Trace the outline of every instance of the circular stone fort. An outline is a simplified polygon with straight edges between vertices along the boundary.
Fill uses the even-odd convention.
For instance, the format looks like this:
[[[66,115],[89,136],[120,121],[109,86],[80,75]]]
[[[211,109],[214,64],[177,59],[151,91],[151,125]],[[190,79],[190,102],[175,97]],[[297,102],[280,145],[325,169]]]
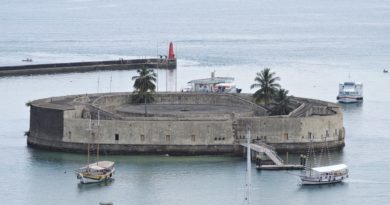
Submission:
[[[170,154],[183,155],[224,154],[239,155],[243,153],[240,143],[245,141],[248,125],[251,129],[251,140],[265,143],[274,147],[277,151],[296,152],[305,152],[310,142],[317,148],[323,147],[326,143],[329,148],[340,148],[344,146],[345,131],[343,125],[343,116],[338,105],[333,103],[304,98],[290,97],[291,105],[294,109],[288,115],[276,116],[269,116],[267,108],[255,104],[250,94],[204,93],[155,93],[153,103],[147,104],[147,116],[145,117],[145,104],[132,104],[132,93],[111,93],[65,96],[42,99],[31,102],[30,107],[30,127],[27,140],[29,146],[53,150],[80,152],[86,151],[89,144],[99,144],[101,152],[112,154]]]

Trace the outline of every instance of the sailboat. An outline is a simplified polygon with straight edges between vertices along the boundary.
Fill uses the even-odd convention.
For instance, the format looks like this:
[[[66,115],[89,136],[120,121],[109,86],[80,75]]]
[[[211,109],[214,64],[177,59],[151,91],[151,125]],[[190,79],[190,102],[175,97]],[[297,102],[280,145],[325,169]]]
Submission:
[[[99,144],[97,144],[96,157],[97,161],[93,163],[89,164],[90,152],[90,145],[88,142],[88,162],[86,166],[79,168],[76,172],[77,179],[79,179],[81,184],[94,183],[105,181],[112,179],[115,172],[115,163],[112,161],[99,161]],[[97,132],[99,137],[100,133],[100,114],[98,110],[98,130]],[[90,119],[90,122],[89,129],[87,130],[91,131],[91,117]]]
[[[315,163],[316,158],[315,157],[314,147],[311,139],[309,146],[307,157],[308,155],[308,160],[306,160],[305,168],[305,173],[302,175],[300,175],[301,183],[303,185],[310,185],[329,184],[341,182],[345,179],[349,177],[348,173],[349,171],[347,165],[343,164],[340,164],[324,166],[312,167]],[[325,139],[324,147],[325,145],[325,150],[328,154],[328,159],[330,165],[331,163],[329,150],[328,148],[326,138]],[[324,148],[322,148],[320,159],[321,160],[323,156],[324,152]],[[311,161],[310,158],[314,158]]]

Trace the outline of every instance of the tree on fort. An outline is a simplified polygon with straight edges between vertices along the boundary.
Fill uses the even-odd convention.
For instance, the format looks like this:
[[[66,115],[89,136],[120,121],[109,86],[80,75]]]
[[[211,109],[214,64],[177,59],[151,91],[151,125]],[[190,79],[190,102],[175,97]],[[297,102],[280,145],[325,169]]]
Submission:
[[[280,78],[275,76],[275,73],[270,71],[270,68],[266,68],[259,72],[257,73],[255,79],[255,83],[251,85],[251,89],[255,88],[259,88],[253,95],[256,101],[256,103],[262,103],[266,105],[270,103],[275,95],[277,91],[281,86],[276,82],[280,80]]]
[[[272,115],[286,115],[290,113],[292,109],[289,105],[290,105],[290,99],[288,95],[288,92],[290,91],[283,89],[278,89],[274,97],[274,103],[272,103],[271,114]]]
[[[157,76],[153,69],[151,69],[143,67],[142,69],[138,69],[137,71],[138,75],[132,77],[132,81],[133,79],[135,81],[133,87],[134,87],[134,91],[132,97],[133,104],[134,103],[141,103],[143,102],[145,106],[145,118],[147,115],[147,105],[148,101],[149,103],[153,101],[153,94],[155,91],[156,87],[155,82],[156,84],[156,78]]]

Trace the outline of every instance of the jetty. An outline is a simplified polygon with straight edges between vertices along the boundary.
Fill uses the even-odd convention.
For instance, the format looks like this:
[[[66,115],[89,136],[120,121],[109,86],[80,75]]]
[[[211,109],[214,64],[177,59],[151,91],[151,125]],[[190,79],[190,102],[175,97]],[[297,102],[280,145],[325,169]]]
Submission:
[[[134,70],[139,69],[144,67],[148,68],[157,69],[165,69],[171,71],[173,76],[177,74],[174,73],[177,67],[177,60],[174,51],[173,47],[173,43],[171,41],[169,48],[168,56],[161,56],[154,58],[130,59],[126,59],[120,58],[117,60],[97,61],[79,62],[58,63],[42,64],[30,64],[26,65],[6,66],[0,66],[0,77],[9,76],[37,75],[42,74],[46,74],[69,73],[101,71],[122,70]],[[32,62],[33,60],[29,58],[21,61],[24,62]]]
[[[300,170],[304,169],[304,166],[299,164],[285,164],[283,160],[278,155],[273,147],[267,144],[260,141],[256,141],[256,142],[250,144],[250,147],[251,151],[256,153],[255,157],[258,154],[262,154],[264,155],[274,163],[272,164],[266,164],[256,163],[256,169],[261,170]],[[240,142],[240,146],[247,147],[247,144],[244,142]]]
[[[0,67],[0,77],[9,76],[36,75],[41,74],[73,73],[78,72],[106,71],[109,70],[133,70],[141,68],[144,66],[148,68],[163,69],[176,69],[176,59],[154,58],[148,59],[141,59],[127,60],[121,59],[109,61],[102,61],[80,62],[63,63],[45,64],[24,65],[14,66],[6,66]]]

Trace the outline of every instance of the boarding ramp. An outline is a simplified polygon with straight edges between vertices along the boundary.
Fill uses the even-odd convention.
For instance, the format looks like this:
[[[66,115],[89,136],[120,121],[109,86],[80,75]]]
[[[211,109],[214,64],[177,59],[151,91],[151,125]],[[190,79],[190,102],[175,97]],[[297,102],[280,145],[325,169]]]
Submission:
[[[255,143],[251,143],[250,146],[251,150],[252,150],[259,153],[264,153],[268,158],[272,160],[275,165],[279,166],[283,166],[284,164],[283,160],[278,156],[273,147],[262,142],[257,142]],[[247,147],[247,144],[243,142],[240,142],[240,145],[244,147]]]

